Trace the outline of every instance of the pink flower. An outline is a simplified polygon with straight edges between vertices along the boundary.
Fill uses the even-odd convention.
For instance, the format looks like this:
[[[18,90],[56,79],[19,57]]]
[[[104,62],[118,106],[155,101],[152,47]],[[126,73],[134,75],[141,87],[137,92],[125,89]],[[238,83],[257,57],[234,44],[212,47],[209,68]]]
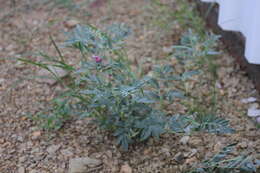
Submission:
[[[92,57],[95,61],[97,63],[101,63],[102,62],[102,58],[98,56],[92,56]]]

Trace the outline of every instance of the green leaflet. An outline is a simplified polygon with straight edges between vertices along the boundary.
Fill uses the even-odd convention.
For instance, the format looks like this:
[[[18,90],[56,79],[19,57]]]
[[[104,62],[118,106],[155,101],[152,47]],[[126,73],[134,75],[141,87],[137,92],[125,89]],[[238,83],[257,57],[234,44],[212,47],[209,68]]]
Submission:
[[[239,172],[248,173],[256,173],[257,171],[257,167],[259,168],[260,166],[259,161],[256,159],[251,158],[251,156],[244,155],[236,156],[238,157],[231,156],[232,153],[236,144],[230,144],[222,149],[219,153],[215,155],[211,158],[201,163],[201,167],[193,169],[194,170],[189,171],[189,173],[213,173],[217,172],[222,173],[235,173]]]

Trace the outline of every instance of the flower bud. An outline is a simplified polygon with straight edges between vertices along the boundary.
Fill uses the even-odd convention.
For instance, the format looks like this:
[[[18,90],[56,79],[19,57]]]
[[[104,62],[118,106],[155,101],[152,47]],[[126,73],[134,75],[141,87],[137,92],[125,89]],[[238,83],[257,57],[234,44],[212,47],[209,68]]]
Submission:
[[[98,56],[92,56],[92,57],[95,61],[97,63],[101,63],[102,62],[102,58]]]

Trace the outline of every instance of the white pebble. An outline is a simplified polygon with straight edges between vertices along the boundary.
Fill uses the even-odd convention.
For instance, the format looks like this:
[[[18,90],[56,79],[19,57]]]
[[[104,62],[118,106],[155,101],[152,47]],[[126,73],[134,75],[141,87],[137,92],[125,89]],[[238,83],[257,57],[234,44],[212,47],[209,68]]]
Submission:
[[[251,97],[243,99],[240,101],[243,103],[251,103],[256,101],[257,99],[254,97]]]
[[[260,116],[260,109],[250,108],[249,107],[247,114],[249,117],[255,117]]]
[[[257,124],[260,124],[260,116],[256,118],[256,120]]]

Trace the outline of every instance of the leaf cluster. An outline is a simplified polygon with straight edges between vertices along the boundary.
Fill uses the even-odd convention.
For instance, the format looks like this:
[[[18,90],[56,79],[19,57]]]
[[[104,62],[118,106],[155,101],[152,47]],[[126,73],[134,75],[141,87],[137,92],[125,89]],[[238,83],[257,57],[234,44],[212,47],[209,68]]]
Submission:
[[[121,23],[115,23],[105,28],[105,31],[107,32],[103,32],[95,27],[91,25],[77,25],[76,28],[71,31],[72,32],[67,33],[67,38],[69,38],[65,41],[64,46],[69,47],[75,47],[73,48],[79,49],[82,54],[92,54],[104,56],[104,53],[108,51],[113,51],[121,48],[120,45],[122,45],[124,39],[130,34],[130,30],[125,24]]]
[[[201,167],[195,169],[189,172],[190,173],[236,173],[240,172],[247,173],[256,173],[258,169],[260,166],[260,161],[251,157],[252,156],[245,155],[241,155],[236,157],[232,156],[232,152],[234,149],[235,144],[231,144],[221,149],[223,150],[209,159],[204,161],[201,165]]]
[[[219,134],[233,133],[236,131],[235,130],[229,126],[229,124],[228,120],[212,115],[202,115],[196,114],[194,115],[185,115],[187,116],[181,115],[176,115],[170,118],[169,122],[169,127],[173,132],[180,133],[190,133],[194,131],[203,131],[203,132]]]

